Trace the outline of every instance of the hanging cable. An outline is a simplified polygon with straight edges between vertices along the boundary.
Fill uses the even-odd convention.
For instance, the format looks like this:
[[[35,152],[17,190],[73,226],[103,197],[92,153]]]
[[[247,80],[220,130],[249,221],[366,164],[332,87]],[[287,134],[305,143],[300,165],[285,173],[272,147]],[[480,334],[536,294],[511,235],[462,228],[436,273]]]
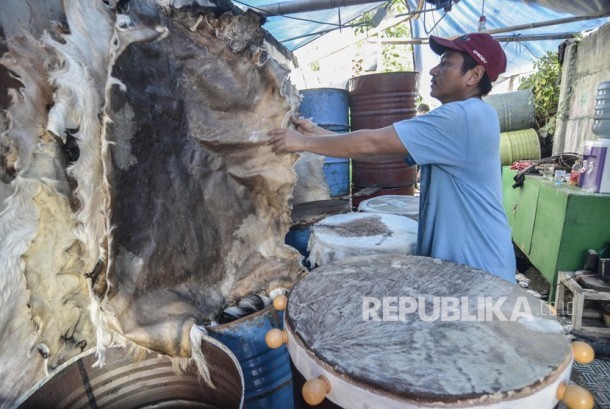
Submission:
[[[483,0],[482,3],[481,15],[479,19],[479,24],[478,31],[481,32],[485,32],[486,30],[486,18],[484,9],[485,7],[485,0]]]
[[[519,44],[527,50],[534,58],[539,59],[542,57],[537,56],[529,47],[522,42],[519,42]]]
[[[428,35],[433,31],[436,27],[443,19],[447,14],[447,12],[445,11],[441,18],[436,22],[435,23],[431,29],[429,31],[426,27],[426,14],[424,14],[424,20],[423,24],[425,33]],[[432,18],[434,19],[434,14],[432,14]]]

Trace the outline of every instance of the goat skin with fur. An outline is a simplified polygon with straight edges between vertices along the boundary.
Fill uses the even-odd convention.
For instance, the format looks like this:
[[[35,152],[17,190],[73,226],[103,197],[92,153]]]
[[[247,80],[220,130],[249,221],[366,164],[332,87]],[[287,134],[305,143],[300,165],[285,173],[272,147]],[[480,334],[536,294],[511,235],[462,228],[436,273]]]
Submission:
[[[195,356],[191,337],[218,316],[222,309],[246,294],[291,286],[301,268],[299,252],[283,244],[290,222],[290,200],[296,179],[293,167],[296,155],[274,155],[267,144],[266,130],[285,125],[299,98],[287,79],[288,71],[272,59],[259,14],[194,6],[175,8],[165,1],[133,0],[122,10],[116,3],[91,0],[39,1],[42,10],[31,16],[15,0],[8,0],[8,10],[34,26],[16,29],[11,19],[0,17],[0,183],[0,292],[4,315],[0,320],[0,407],[10,406],[25,391],[59,365],[87,348],[97,346],[100,356],[109,345],[124,345],[155,351],[177,359]]]
[[[266,57],[260,46],[263,38],[260,16],[250,13],[235,15],[226,13],[216,18],[212,12],[190,8],[163,14],[137,4],[130,5],[130,11],[138,21],[151,20],[166,27],[170,34],[164,40],[128,48],[115,62],[113,75],[127,88],[125,92],[113,86],[109,98],[108,116],[112,119],[107,135],[110,145],[109,161],[112,210],[110,220],[113,228],[108,276],[112,284],[101,301],[109,327],[144,346],[152,338],[166,343],[153,348],[169,355],[189,356],[188,343],[161,336],[166,333],[187,335],[193,323],[205,323],[215,318],[222,306],[251,292],[279,286],[290,286],[300,268],[292,248],[283,245],[283,238],[290,224],[288,202],[295,180],[292,155],[273,155],[267,143],[266,131],[281,124],[291,107],[284,93],[291,92],[284,79],[287,72]]]
[[[7,120],[1,135],[2,162],[0,191],[3,201],[0,207],[0,293],[3,313],[0,320],[0,402],[6,403],[58,365],[96,343],[95,329],[89,317],[89,284],[83,272],[81,261],[82,247],[73,233],[75,225],[69,200],[70,188],[61,147],[46,130],[47,110],[52,103],[53,95],[45,69],[45,59],[50,57],[50,51],[28,34],[8,41],[9,49],[0,60],[3,67],[12,74],[14,81],[3,81],[12,100],[5,111]]]

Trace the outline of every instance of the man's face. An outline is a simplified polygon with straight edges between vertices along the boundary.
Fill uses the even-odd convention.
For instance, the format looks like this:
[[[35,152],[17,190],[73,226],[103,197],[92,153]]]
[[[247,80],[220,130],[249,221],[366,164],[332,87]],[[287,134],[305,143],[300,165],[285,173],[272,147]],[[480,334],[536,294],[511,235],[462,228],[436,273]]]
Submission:
[[[463,57],[462,53],[454,50],[446,50],[442,55],[438,65],[431,69],[430,74],[432,76],[431,85],[431,90],[430,95],[443,103],[453,102],[465,99],[465,94],[467,90],[467,80],[469,76],[469,70],[464,75],[462,72]]]

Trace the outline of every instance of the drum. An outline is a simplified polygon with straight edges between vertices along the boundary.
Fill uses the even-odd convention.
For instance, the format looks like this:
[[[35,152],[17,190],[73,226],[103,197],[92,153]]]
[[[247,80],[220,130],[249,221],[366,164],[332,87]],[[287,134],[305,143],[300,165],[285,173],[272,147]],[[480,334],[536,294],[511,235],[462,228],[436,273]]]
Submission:
[[[291,215],[292,225],[285,238],[285,243],[297,249],[305,259],[310,255],[307,248],[312,229],[313,224],[331,215],[350,212],[349,200],[333,199],[330,200],[324,200],[301,203],[294,205]]]
[[[312,267],[325,265],[336,260],[341,260],[349,257],[361,255],[390,254],[400,254],[407,255],[416,254],[417,246],[417,233],[418,223],[404,216],[381,213],[346,213],[327,217],[313,225],[311,236],[308,244],[309,254],[308,260]]]
[[[360,203],[358,210],[361,212],[366,212],[387,213],[405,216],[417,221],[419,217],[419,196],[399,195],[384,195],[368,199]]]
[[[181,408],[236,409],[244,407],[244,380],[239,363],[227,347],[214,339],[204,336],[202,340],[201,349],[206,358],[213,386],[208,385],[200,377],[194,364],[189,365],[183,374],[176,373],[169,357],[148,351],[135,357],[130,348],[113,347],[106,350],[106,360],[103,367],[93,367],[97,360],[95,349],[91,349],[71,359],[56,369],[53,374],[32,388],[15,406],[21,409],[33,408],[84,409],[98,408],[111,409],[136,408]]]
[[[293,409],[293,394],[292,373],[290,367],[290,359],[286,348],[269,349],[265,342],[265,335],[271,328],[283,328],[283,313],[269,307],[260,311],[250,314],[239,319],[222,325],[207,328],[209,336],[219,341],[228,347],[238,360],[243,372],[244,382],[244,401],[246,409]]]
[[[290,294],[285,315],[286,342],[293,365],[304,378],[323,385],[326,401],[344,408],[435,408],[552,409],[558,403],[557,394],[569,380],[573,358],[571,346],[559,323],[545,304],[522,289],[488,273],[450,262],[419,256],[380,255],[346,259],[314,270],[295,285]]]

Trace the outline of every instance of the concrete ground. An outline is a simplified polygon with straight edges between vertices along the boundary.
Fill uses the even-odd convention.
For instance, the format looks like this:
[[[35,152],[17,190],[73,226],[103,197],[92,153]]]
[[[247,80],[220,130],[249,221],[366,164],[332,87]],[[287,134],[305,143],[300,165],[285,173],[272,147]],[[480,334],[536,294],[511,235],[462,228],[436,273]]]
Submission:
[[[596,357],[591,363],[586,365],[574,363],[572,370],[571,380],[575,383],[583,387],[591,392],[595,400],[596,404],[595,409],[610,409],[610,338],[603,338],[597,337],[593,338],[583,336],[577,332],[570,330],[571,321],[569,316],[558,317],[566,329],[570,331],[570,336],[577,340],[585,341],[593,347],[596,353]],[[529,281],[529,289],[542,295],[541,299],[548,301],[548,296],[550,289],[550,285],[541,273],[517,252],[517,263],[518,269]],[[556,409],[568,409],[561,402]]]

